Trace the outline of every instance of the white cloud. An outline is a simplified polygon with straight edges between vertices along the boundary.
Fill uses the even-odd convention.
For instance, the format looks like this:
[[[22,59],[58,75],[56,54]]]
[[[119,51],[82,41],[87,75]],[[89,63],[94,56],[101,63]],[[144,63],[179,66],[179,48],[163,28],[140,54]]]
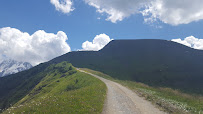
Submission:
[[[110,21],[114,23],[116,23],[117,21],[121,21],[125,18],[128,17],[133,14],[138,13],[140,8],[148,2],[145,1],[151,1],[149,0],[83,0],[91,6],[95,7],[99,13],[104,13],[108,14],[108,16],[106,20]]]
[[[178,39],[172,39],[172,41],[185,45],[192,48],[197,49],[203,50],[203,39],[199,39],[194,37],[195,36],[188,36],[190,37],[186,37],[184,40]]]
[[[202,3],[203,5],[203,0],[165,0],[153,0],[150,4],[146,5],[146,9],[142,12],[145,17],[145,21],[148,22],[153,22],[157,20],[158,19],[165,23],[173,25],[186,24],[191,23],[189,22],[197,21],[203,19],[203,10]]]
[[[66,53],[70,51],[71,50],[69,46],[66,42],[68,40],[67,36],[64,32],[60,31],[56,34],[50,33],[46,33],[45,31],[41,30],[36,31],[34,34],[30,35],[29,34],[25,32],[21,32],[20,30],[14,28],[6,27],[4,28],[0,28],[0,57],[1,59],[6,57],[14,60],[26,62],[30,62],[33,66],[34,65],[53,59],[53,58]]]
[[[60,11],[64,13],[69,13],[74,10],[73,5],[73,4],[72,0],[50,0],[50,1],[55,7],[57,11]]]
[[[142,13],[144,17],[144,21],[152,23],[158,20],[168,24],[175,25],[183,24],[187,24],[191,22],[196,21],[203,19],[203,10],[202,3],[203,5],[203,0],[153,0],[84,0],[85,2],[91,6],[95,7],[99,13],[103,14],[104,13],[108,15],[107,19],[105,19],[114,23],[121,21],[125,18],[126,18],[134,14]]]
[[[93,40],[93,42],[85,41],[82,45],[83,50],[90,50],[97,51],[101,49],[111,41],[113,39],[109,39],[111,38],[107,35],[105,34],[99,34],[101,35],[96,35],[96,36]]]

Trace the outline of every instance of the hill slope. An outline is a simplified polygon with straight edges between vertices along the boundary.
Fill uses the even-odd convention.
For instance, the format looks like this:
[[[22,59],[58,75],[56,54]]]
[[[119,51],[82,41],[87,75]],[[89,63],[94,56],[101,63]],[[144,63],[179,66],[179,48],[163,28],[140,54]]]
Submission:
[[[20,72],[15,74],[0,78],[0,111],[3,109],[7,108],[12,105],[19,101],[21,99],[31,91],[46,75],[48,72],[44,69],[48,68],[49,65],[51,65],[51,63],[43,63],[28,70]]]
[[[17,103],[13,106],[5,111],[4,113],[68,113],[101,113],[102,111],[105,96],[106,92],[106,87],[104,83],[97,79],[91,76],[84,73],[78,72],[75,69],[71,64],[66,62],[61,62],[63,63],[49,65],[50,66],[44,71],[48,73],[46,75],[34,88],[33,90]]]
[[[0,113],[7,108],[12,106],[27,95],[46,77],[48,77],[49,74],[53,73],[53,71],[58,70],[59,73],[66,73],[66,66],[61,66],[60,70],[58,67],[52,67],[58,64],[59,63],[47,62],[38,65],[28,70],[24,71],[14,74],[4,77],[0,78]],[[94,81],[93,80],[89,78],[85,80],[90,80]],[[105,94],[105,92],[101,94],[101,95]],[[95,86],[93,85],[90,86],[94,89],[92,86]],[[91,82],[86,81],[86,82],[91,83]],[[100,91],[98,88],[96,89],[99,91]],[[81,76],[83,76],[82,73]],[[50,78],[52,78],[51,75]],[[102,104],[102,102],[99,103]],[[100,98],[102,97],[97,97]],[[69,73],[71,73],[70,71]],[[80,75],[79,73],[78,75]],[[97,87],[96,85],[95,87]]]
[[[203,94],[203,62],[202,64],[203,58],[203,51],[193,49],[177,43],[171,41],[161,40],[113,40],[106,46],[101,50],[97,52],[91,51],[75,52],[71,52],[57,58],[56,58],[51,62],[70,61],[74,66],[88,68],[100,71],[110,75],[116,78],[126,80],[132,80],[144,83],[152,86],[165,87],[170,87],[175,89],[179,89],[186,92],[190,92],[194,93]]]

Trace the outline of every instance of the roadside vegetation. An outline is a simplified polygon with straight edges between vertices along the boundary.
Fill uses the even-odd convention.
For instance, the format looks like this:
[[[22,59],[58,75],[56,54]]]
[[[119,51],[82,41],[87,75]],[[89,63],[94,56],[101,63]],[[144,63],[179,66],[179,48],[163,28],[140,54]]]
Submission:
[[[21,113],[58,113],[62,114],[69,113],[101,113],[103,108],[104,101],[106,96],[106,90],[107,90],[106,86],[103,82],[96,78],[84,73],[78,72],[77,71],[70,63],[66,62],[63,62],[58,64],[49,66],[45,71],[49,71],[45,77],[40,81],[40,83],[35,86],[33,90],[22,99],[14,105],[9,108],[3,112],[3,114],[12,113],[18,114]]]
[[[203,96],[198,95],[194,94],[188,94],[181,92],[178,90],[174,90],[170,88],[151,87],[145,84],[136,82],[134,81],[128,81],[115,79],[103,73],[96,71],[91,70],[89,69],[83,68],[81,69],[94,74],[95,74],[102,77],[119,83],[129,88],[135,92],[140,96],[145,98],[146,100],[150,101],[159,108],[159,109],[169,113],[178,114],[190,113],[193,114],[203,114]]]

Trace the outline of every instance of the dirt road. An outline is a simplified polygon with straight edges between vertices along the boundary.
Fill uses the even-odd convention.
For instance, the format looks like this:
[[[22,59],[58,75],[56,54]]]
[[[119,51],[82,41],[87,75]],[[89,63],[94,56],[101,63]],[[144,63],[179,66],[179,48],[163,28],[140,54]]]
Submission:
[[[84,71],[80,69],[77,69],[81,72],[83,72],[91,75],[99,79],[105,83],[107,87],[108,91],[107,92],[107,98],[104,105],[103,114],[164,114],[164,112],[163,112],[158,109],[148,101],[147,101],[140,97],[135,93],[127,88],[117,83],[103,78],[98,76]]]

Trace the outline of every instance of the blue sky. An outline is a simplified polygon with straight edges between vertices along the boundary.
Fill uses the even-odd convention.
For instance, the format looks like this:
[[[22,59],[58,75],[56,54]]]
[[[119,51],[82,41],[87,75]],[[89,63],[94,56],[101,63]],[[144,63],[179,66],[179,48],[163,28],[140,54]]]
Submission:
[[[120,22],[114,23],[105,20],[105,13],[104,16],[96,12],[95,8],[90,6],[81,0],[75,0],[74,3],[75,10],[69,14],[65,14],[61,12],[56,11],[54,5],[51,4],[49,0],[21,0],[17,1],[9,0],[0,0],[0,28],[5,27],[11,27],[16,28],[24,32],[27,32],[31,34],[38,30],[44,30],[49,33],[56,33],[59,31],[63,31],[67,34],[69,39],[67,43],[71,46],[72,50],[80,49],[83,42],[87,40],[91,41],[97,35],[101,33],[105,33],[114,39],[166,39],[168,40],[176,38],[184,38],[188,36],[192,35],[199,38],[203,38],[203,31],[202,33],[203,25],[203,21],[201,20],[197,22],[193,22],[189,24],[185,24],[176,26],[165,24],[159,21],[159,23],[149,24],[144,23],[143,17],[141,14],[133,15],[127,18]],[[158,28],[155,26],[162,26],[162,28]],[[99,16],[101,19],[97,19]]]
[[[73,0],[74,11],[68,13],[64,13],[60,11],[57,11],[54,5],[50,3],[50,0],[20,0],[16,1],[12,0],[0,0],[0,28],[8,27],[15,28],[23,32],[29,33],[30,35],[34,33],[39,30],[43,30],[48,33],[52,33],[56,34],[58,31],[62,31],[67,34],[68,38],[67,42],[70,46],[72,50],[82,49],[82,44],[87,40],[91,42],[95,37],[97,35],[104,33],[112,39],[164,39],[168,40],[180,38],[183,39],[189,36],[193,36],[202,40],[203,36],[202,28],[203,30],[203,20],[200,18],[194,21],[186,22],[186,24],[181,24],[180,22],[176,25],[173,24],[173,22],[165,21],[167,19],[161,17],[155,22],[146,24],[144,20],[145,17],[140,13],[131,14],[123,18],[115,23],[106,20],[109,14],[104,11],[103,13],[95,11],[99,9],[90,5],[84,0]],[[104,6],[97,4],[102,9],[108,9],[108,6]],[[90,2],[95,0],[85,0]]]

